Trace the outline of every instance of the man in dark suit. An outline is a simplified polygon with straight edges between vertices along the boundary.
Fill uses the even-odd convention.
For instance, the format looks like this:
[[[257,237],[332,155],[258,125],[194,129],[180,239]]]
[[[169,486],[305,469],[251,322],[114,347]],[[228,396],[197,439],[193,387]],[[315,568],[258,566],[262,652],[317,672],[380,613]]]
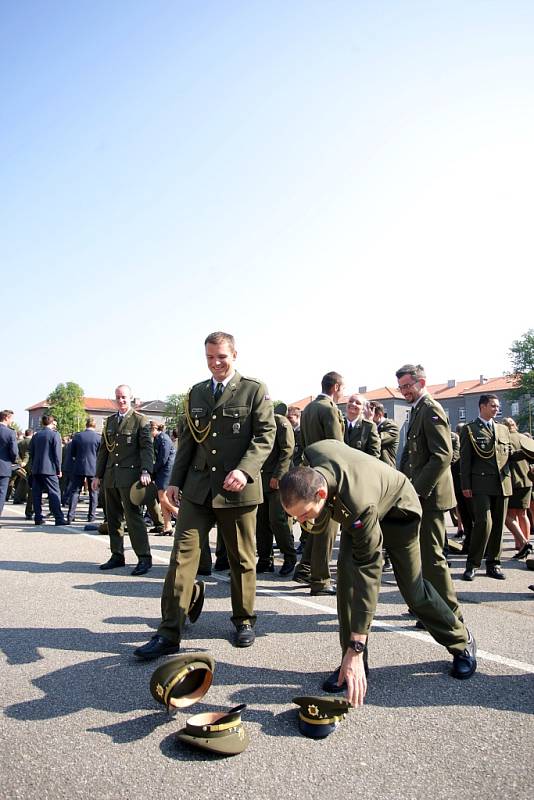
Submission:
[[[206,361],[213,378],[194,384],[184,404],[187,423],[177,451],[167,492],[171,501],[176,505],[181,494],[174,544],[162,596],[162,620],[156,635],[147,643],[133,652],[137,658],[148,660],[179,651],[182,630],[191,600],[202,547],[215,523],[225,544],[229,562],[233,623],[236,629],[233,639],[234,647],[251,646],[255,639],[256,550],[255,533],[257,505],[263,501],[261,469],[274,444],[275,426],[272,402],[263,383],[235,372],[236,349],[233,335],[219,331],[211,334],[205,340]]]
[[[486,576],[503,581],[505,577],[500,566],[503,529],[509,497],[512,493],[512,484],[509,465],[510,460],[531,459],[534,448],[532,440],[520,437],[521,450],[512,445],[509,428],[494,421],[500,409],[499,399],[493,394],[482,394],[479,399],[479,417],[462,428],[460,435],[460,470],[463,495],[470,500],[473,516],[473,525],[466,564],[462,579],[466,581],[472,581],[484,557],[486,562]]]
[[[344,384],[343,377],[333,370],[323,376],[321,384],[321,393],[305,407],[301,415],[301,434],[303,447],[328,439],[343,441],[344,433],[344,419],[337,405],[342,395]],[[322,533],[307,537],[301,559],[295,570],[293,579],[301,583],[310,583],[310,595],[335,595],[336,589],[331,583],[330,561],[338,528],[337,523],[332,520]]]
[[[131,503],[130,492],[132,485],[139,481],[146,487],[151,481],[150,473],[153,467],[153,445],[148,419],[132,408],[132,391],[128,385],[122,384],[115,389],[115,396],[118,412],[106,418],[104,423],[102,439],[97,456],[96,473],[92,483],[93,490],[98,492],[102,480],[104,485],[106,515],[110,540],[111,558],[99,567],[104,570],[125,566],[123,532],[123,523],[125,519],[133,550],[137,554],[138,562],[131,575],[143,575],[151,569],[152,561],[148,535],[140,507]]]
[[[380,460],[392,467],[396,469],[396,458],[399,444],[400,434],[398,425],[396,423],[385,416],[384,404],[378,402],[374,402],[373,415],[373,420],[377,426],[377,430],[381,440],[381,445]]]
[[[405,476],[376,459],[335,441],[322,441],[304,450],[304,462],[310,466],[293,469],[280,480],[280,494],[283,507],[300,522],[314,522],[316,530],[326,526],[332,518],[342,525],[338,562],[338,610],[342,664],[323,684],[324,690],[332,692],[347,690],[347,696],[353,706],[362,705],[367,686],[364,657],[368,635],[376,609],[381,580],[383,543],[387,548],[392,560],[399,589],[407,602],[436,641],[443,645],[453,655],[452,676],[459,679],[470,678],[476,668],[476,644],[464,624],[448,607],[431,584],[422,575],[418,537],[421,509],[416,492]]]
[[[42,428],[34,434],[31,440],[29,449],[31,464],[31,482],[34,510],[34,518],[36,526],[44,524],[42,509],[42,494],[47,493],[50,508],[55,520],[55,525],[64,525],[66,521],[61,508],[60,488],[62,448],[60,435],[55,429],[55,417],[46,414],[41,417]]]
[[[452,458],[452,446],[450,426],[443,408],[427,391],[425,371],[421,365],[406,364],[397,370],[398,387],[404,398],[412,407],[408,427],[406,443],[400,460],[400,470],[409,478],[421,502],[422,512],[420,542],[423,577],[430,582],[455,614],[459,615],[460,611],[444,551],[446,538],[445,513],[455,505],[454,492],[450,466]]]
[[[71,475],[70,500],[67,518],[68,525],[74,521],[80,493],[86,480],[89,490],[89,497],[88,522],[95,521],[98,502],[98,491],[93,488],[92,481],[96,474],[96,463],[97,455],[101,442],[101,437],[95,430],[96,424],[93,417],[88,417],[86,421],[86,427],[84,431],[76,433],[72,440],[70,454],[72,460]]]
[[[9,427],[12,417],[12,412],[5,410],[0,413],[0,517],[1,517],[7,494],[10,479],[12,474],[13,466],[18,459],[18,451],[15,431]]]
[[[375,457],[379,458],[381,449],[380,444],[380,438],[375,424],[372,420],[366,419],[363,412],[367,402],[366,398],[360,394],[354,393],[348,398],[347,405],[344,438],[345,443],[352,447]]]

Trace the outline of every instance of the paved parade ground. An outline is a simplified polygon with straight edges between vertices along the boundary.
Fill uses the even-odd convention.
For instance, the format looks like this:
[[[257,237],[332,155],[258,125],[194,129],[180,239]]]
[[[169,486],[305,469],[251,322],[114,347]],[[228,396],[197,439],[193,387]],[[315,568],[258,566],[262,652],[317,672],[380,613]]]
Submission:
[[[293,696],[322,694],[321,681],[340,662],[334,597],[310,597],[308,588],[271,574],[258,580],[256,644],[248,649],[234,649],[229,640],[231,633],[228,573],[215,573],[206,579],[206,604],[198,622],[187,629],[183,650],[210,650],[215,660],[214,683],[203,701],[170,717],[150,696],[149,679],[158,662],[138,663],[131,652],[150,637],[159,621],[159,599],[173,540],[151,536],[155,568],[141,579],[129,576],[136,559],[131,550],[126,551],[128,567],[103,574],[96,566],[109,558],[108,537],[84,533],[82,523],[67,528],[37,527],[23,519],[23,506],[5,507],[0,536],[2,581],[0,670],[3,708],[0,755],[0,798],[91,798],[196,799],[208,795],[227,798],[337,798],[341,797],[398,798],[533,798],[532,753],[534,733],[534,592],[527,590],[534,574],[512,560],[511,539],[506,539],[503,564],[508,580],[501,582],[479,575],[472,584],[459,581],[466,559],[454,556],[452,570],[466,621],[479,643],[478,671],[471,680],[457,681],[447,675],[452,658],[426,634],[415,629],[390,573],[383,576],[380,602],[370,642],[370,683],[365,707],[352,711],[331,736],[319,742],[302,737],[298,730]],[[230,759],[188,748],[174,737],[191,714],[225,709],[246,702],[243,719],[251,738],[248,750]]]

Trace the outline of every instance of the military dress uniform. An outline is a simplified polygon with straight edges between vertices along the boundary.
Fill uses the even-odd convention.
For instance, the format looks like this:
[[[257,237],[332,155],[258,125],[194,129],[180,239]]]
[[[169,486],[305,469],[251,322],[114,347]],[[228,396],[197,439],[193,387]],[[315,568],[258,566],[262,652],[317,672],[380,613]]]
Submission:
[[[345,424],[344,439],[345,443],[352,447],[370,455],[379,458],[381,450],[381,443],[377,428],[374,422],[361,417],[351,422],[345,418]]]
[[[328,588],[331,582],[331,575],[329,565],[338,528],[338,523],[332,520],[322,533],[308,536],[305,542],[301,559],[295,571],[294,578],[300,580],[309,580],[312,593],[316,593]],[[341,412],[331,398],[321,393],[303,409],[301,416],[301,435],[303,448],[326,439],[333,439],[343,442],[344,434],[344,419]]]
[[[464,652],[469,635],[464,624],[443,600],[430,582],[423,578],[419,542],[421,506],[413,487],[405,476],[374,458],[334,441],[323,441],[305,449],[304,460],[325,478],[328,486],[328,498],[316,525],[325,525],[330,517],[342,526],[337,569],[337,602],[342,655],[346,652],[352,633],[368,634],[376,609],[380,587],[382,567],[382,545],[386,547],[391,559],[399,591],[433,638],[454,654]]]
[[[460,435],[460,457],[462,490],[472,490],[471,504],[473,515],[473,525],[466,565],[466,571],[479,568],[484,557],[486,561],[486,569],[500,566],[503,529],[509,497],[512,493],[512,482],[510,472],[510,460],[519,460],[525,457],[524,451],[533,448],[532,442],[519,436],[517,445],[513,445],[508,427],[491,420],[488,426],[480,417],[464,426]]]
[[[428,394],[424,394],[412,409],[408,428],[406,444],[401,457],[400,470],[410,479],[421,503],[422,513],[420,540],[422,567],[424,579],[429,580],[455,614],[459,614],[458,603],[444,552],[446,541],[445,512],[455,506],[454,490],[450,466],[452,458],[452,448],[449,422],[441,405]]]
[[[286,417],[275,413],[276,437],[272,450],[265,462],[261,471],[264,501],[258,506],[256,528],[256,534],[258,558],[257,572],[267,568],[272,570],[273,560],[273,536],[284,558],[284,566],[294,567],[297,559],[294,543],[293,533],[288,521],[288,517],[281,505],[278,489],[271,488],[270,483],[272,478],[279,480],[290,468],[294,449],[295,441],[293,429]]]
[[[398,425],[392,420],[388,418],[384,418],[377,426],[377,430],[381,440],[381,445],[380,460],[392,467],[396,469],[396,460],[400,436]]]
[[[103,481],[105,501],[105,510],[112,554],[119,556],[124,555],[123,522],[125,518],[133,550],[139,559],[150,559],[150,548],[147,530],[139,506],[132,504],[130,497],[130,487],[139,480],[143,469],[151,473],[153,465],[153,443],[148,420],[144,415],[130,408],[122,418],[116,413],[106,418],[96,462],[96,477]]]
[[[181,498],[172,553],[161,600],[162,620],[157,634],[178,645],[188,608],[199,563],[201,549],[215,523],[226,547],[230,568],[232,620],[237,629],[242,624],[254,625],[256,618],[254,610],[256,586],[256,544],[255,540],[256,508],[263,499],[260,470],[273,445],[276,431],[272,404],[264,384],[236,372],[228,381],[220,397],[215,399],[212,379],[205,380],[193,386],[186,401],[187,426],[184,430],[176,455],[169,484],[180,488]],[[227,491],[223,486],[227,473],[236,469],[245,473],[248,482],[242,491]]]

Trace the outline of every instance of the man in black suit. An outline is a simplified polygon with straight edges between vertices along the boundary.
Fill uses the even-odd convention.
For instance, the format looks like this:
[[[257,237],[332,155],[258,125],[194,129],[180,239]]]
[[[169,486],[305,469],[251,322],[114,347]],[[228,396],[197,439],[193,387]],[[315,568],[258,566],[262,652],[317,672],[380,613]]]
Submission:
[[[91,522],[95,520],[98,501],[98,490],[93,489],[92,481],[96,473],[96,459],[101,440],[101,436],[95,431],[96,424],[93,417],[88,417],[86,421],[86,429],[74,435],[71,445],[72,472],[71,476],[70,499],[67,520],[68,525],[74,521],[80,493],[86,479],[89,490],[89,498],[88,521]]]
[[[13,468],[12,465],[18,460],[18,451],[15,431],[9,427],[12,417],[12,412],[5,410],[0,413],[0,517],[1,517]]]
[[[32,467],[32,488],[35,525],[43,525],[42,502],[42,494],[47,492],[50,509],[55,519],[55,525],[64,525],[66,521],[63,515],[61,505],[59,479],[61,475],[61,438],[58,432],[54,430],[55,420],[53,416],[45,414],[41,419],[42,428],[32,437],[29,450]]]

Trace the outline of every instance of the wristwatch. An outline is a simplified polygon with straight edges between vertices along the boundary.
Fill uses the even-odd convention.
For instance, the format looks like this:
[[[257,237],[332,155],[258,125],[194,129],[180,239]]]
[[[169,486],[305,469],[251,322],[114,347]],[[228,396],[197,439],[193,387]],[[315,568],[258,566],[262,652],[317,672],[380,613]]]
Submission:
[[[348,644],[348,648],[352,650],[356,653],[363,653],[366,647],[366,643],[359,641],[350,640]]]

